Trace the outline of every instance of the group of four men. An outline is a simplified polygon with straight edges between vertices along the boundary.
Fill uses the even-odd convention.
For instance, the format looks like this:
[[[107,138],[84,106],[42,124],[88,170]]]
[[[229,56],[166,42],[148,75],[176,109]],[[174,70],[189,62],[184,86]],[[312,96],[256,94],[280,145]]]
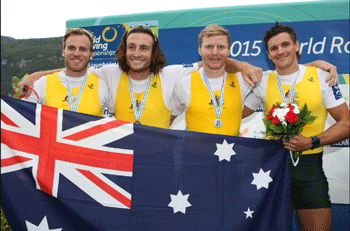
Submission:
[[[349,110],[337,86],[329,87],[325,81],[336,82],[333,78],[335,67],[321,60],[303,66],[298,64],[300,46],[293,28],[278,23],[266,33],[264,40],[268,55],[276,67],[276,71],[267,71],[262,73],[262,69],[229,58],[231,39],[228,31],[222,27],[214,24],[208,26],[200,32],[198,51],[202,58],[200,62],[189,65],[173,65],[165,67],[166,59],[161,49],[159,40],[149,27],[142,25],[134,27],[123,35],[122,41],[116,52],[117,60],[116,64],[106,65],[98,69],[92,68],[88,69],[88,64],[93,56],[92,50],[93,38],[88,31],[78,28],[68,30],[63,39],[63,54],[67,68],[64,69],[34,73],[18,85],[21,90],[25,85],[34,86],[34,90],[26,100],[74,111],[103,116],[103,108],[108,107],[117,119],[156,127],[169,128],[174,118],[185,111],[187,130],[238,136],[241,118],[251,114],[262,104],[268,112],[276,101],[282,100],[282,94],[289,91],[293,84],[299,105],[307,103],[312,113],[319,117],[316,122],[305,126],[304,132],[284,143],[287,149],[314,155],[302,155],[299,166],[291,168],[292,194],[292,201],[303,229],[331,230],[332,214],[328,191],[328,184],[322,168],[322,145],[335,143],[349,137]],[[327,111],[336,120],[335,124],[324,132],[324,127]],[[278,83],[283,87],[283,93],[279,92]],[[313,163],[312,171],[306,166]],[[317,69],[314,65],[325,70]]]

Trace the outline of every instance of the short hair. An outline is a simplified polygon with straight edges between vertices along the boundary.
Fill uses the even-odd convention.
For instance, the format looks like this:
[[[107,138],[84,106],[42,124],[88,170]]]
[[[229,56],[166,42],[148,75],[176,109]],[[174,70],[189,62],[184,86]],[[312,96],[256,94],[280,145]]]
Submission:
[[[115,53],[117,57],[116,61],[122,70],[124,72],[129,73],[130,69],[129,64],[128,66],[126,58],[127,42],[127,38],[133,33],[143,33],[147,34],[151,36],[153,40],[152,53],[151,58],[150,71],[155,74],[159,73],[160,70],[166,65],[167,61],[167,60],[160,46],[160,43],[157,37],[152,30],[148,26],[144,25],[138,25],[125,32],[122,38],[122,40],[118,48]]]
[[[224,28],[223,27],[216,24],[210,24],[200,32],[199,37],[199,46],[200,48],[202,44],[205,37],[215,36],[222,35],[226,36],[228,43],[229,47],[231,43],[231,38],[229,32]]]
[[[66,46],[66,40],[72,35],[86,35],[88,38],[90,42],[90,49],[91,53],[93,50],[93,34],[89,31],[83,28],[74,28],[67,30],[67,31],[63,38],[63,50]]]
[[[294,43],[294,45],[297,41],[297,35],[295,29],[290,26],[284,25],[277,22],[276,22],[275,26],[274,26],[267,31],[265,31],[264,42],[266,47],[267,53],[268,51],[268,46],[267,44],[270,39],[275,36],[276,36],[281,33],[288,33],[291,37]],[[301,57],[302,56],[298,53],[300,52],[296,52],[298,61]]]

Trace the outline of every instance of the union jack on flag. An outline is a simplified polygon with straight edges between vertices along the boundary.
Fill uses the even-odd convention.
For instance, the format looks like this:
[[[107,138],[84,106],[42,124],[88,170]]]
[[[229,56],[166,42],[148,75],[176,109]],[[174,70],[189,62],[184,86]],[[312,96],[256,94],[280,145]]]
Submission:
[[[133,133],[133,124],[107,118],[90,117],[94,120],[79,124],[74,117],[60,109],[40,105],[36,106],[35,114],[33,118],[24,115],[26,107],[34,107],[31,103],[22,102],[24,107],[16,110],[2,100],[1,125],[1,147],[3,151],[1,157],[1,170],[2,174],[26,168],[32,167],[32,172],[37,188],[57,198],[61,174],[71,181],[92,198],[104,206],[131,209],[131,199],[130,188],[123,188],[108,179],[104,174],[116,175],[131,178],[133,171],[133,150],[123,149],[105,146],[106,144],[129,135]],[[62,196],[70,197],[67,194]]]

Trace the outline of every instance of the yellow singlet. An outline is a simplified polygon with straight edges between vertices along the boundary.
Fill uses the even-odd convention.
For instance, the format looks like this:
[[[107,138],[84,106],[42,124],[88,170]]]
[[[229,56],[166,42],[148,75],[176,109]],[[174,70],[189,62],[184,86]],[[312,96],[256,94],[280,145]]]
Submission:
[[[144,125],[153,126],[163,128],[169,128],[170,126],[171,111],[167,109],[163,98],[162,85],[158,74],[152,76],[151,84],[146,102],[140,119],[140,123]],[[133,123],[137,121],[134,115],[133,107],[130,93],[129,80],[128,74],[123,73],[120,79],[117,91],[115,109],[115,114],[117,119]],[[135,99],[138,107],[141,103],[144,93],[135,93]]]
[[[307,67],[303,78],[300,82],[296,84],[294,97],[299,103],[300,110],[306,103],[312,115],[317,117],[313,123],[305,125],[301,134],[307,137],[318,135],[324,131],[327,111],[323,103],[322,96],[319,79],[316,67]],[[275,73],[271,73],[269,77],[266,92],[265,105],[265,116],[271,109],[273,104],[275,104],[278,102],[282,102],[282,98],[279,91],[277,77]],[[322,146],[312,150],[310,149],[302,152],[302,154],[311,154],[318,153],[324,150]],[[283,89],[286,95],[288,94],[292,86],[282,84]]]
[[[83,113],[100,116],[103,116],[103,110],[100,103],[99,96],[99,84],[98,77],[91,72],[87,78],[87,81],[82,94],[77,110],[77,112]],[[53,73],[55,74],[47,75],[46,83],[46,88],[45,105],[46,105],[67,110],[71,110],[70,109],[68,98],[68,91],[66,87],[61,83],[58,73]],[[73,99],[79,94],[80,87],[75,88],[71,88]]]
[[[238,135],[242,116],[242,101],[240,85],[237,76],[231,73],[227,73],[227,76],[224,93],[224,99],[222,113],[220,118],[223,122],[222,127],[218,128],[214,126],[214,122],[217,118],[210,94],[207,87],[201,77],[199,71],[197,71],[192,73],[191,78],[191,99],[189,107],[186,113],[187,130],[192,131],[236,136]],[[215,98],[218,99],[220,95],[220,91],[214,91]]]

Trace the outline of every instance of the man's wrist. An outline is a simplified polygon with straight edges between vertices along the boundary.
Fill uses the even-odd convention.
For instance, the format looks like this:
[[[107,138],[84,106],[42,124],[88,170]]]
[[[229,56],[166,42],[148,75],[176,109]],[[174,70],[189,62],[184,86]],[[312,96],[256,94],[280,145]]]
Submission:
[[[242,62],[242,71],[248,70],[251,66],[248,62]]]
[[[317,148],[321,146],[320,140],[321,139],[316,136],[313,136],[311,137],[312,141],[312,145],[311,149],[313,149]]]

